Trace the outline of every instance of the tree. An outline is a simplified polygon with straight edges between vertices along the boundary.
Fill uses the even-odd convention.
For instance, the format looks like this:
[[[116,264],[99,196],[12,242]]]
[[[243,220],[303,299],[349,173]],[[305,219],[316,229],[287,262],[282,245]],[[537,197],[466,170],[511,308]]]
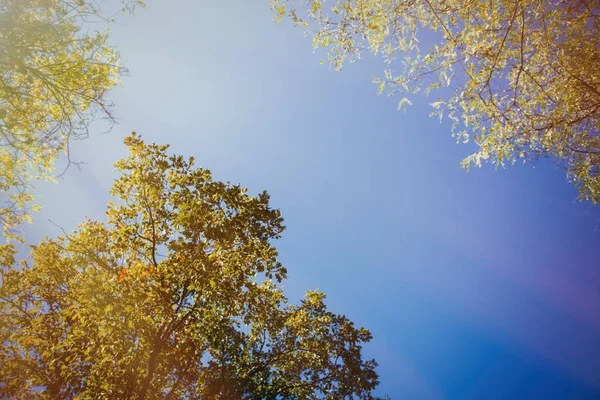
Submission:
[[[0,192],[4,199],[0,207],[0,221],[6,234],[15,238],[15,229],[21,222],[30,220],[28,205],[32,200],[31,181],[38,178],[53,179],[54,163],[62,151],[69,155],[68,144],[70,139],[87,137],[90,123],[99,115],[112,121],[108,91],[117,84],[123,68],[119,66],[119,55],[108,43],[108,33],[91,30],[90,22],[109,21],[95,1],[73,0],[0,0]],[[138,0],[124,0],[122,9],[133,12],[135,6],[143,4]]]
[[[270,207],[266,191],[253,198],[240,186],[212,180],[209,170],[193,167],[193,159],[167,155],[167,146],[147,145],[135,133],[126,139],[131,155],[115,164],[121,174],[111,191],[120,201],[108,204],[107,223],[84,221],[76,232],[31,247],[31,257],[17,266],[13,246],[1,247],[0,330],[0,397],[9,398],[222,399],[261,399],[372,398],[371,391],[378,384],[375,361],[363,361],[361,346],[372,338],[368,330],[356,327],[344,316],[329,312],[324,304],[325,294],[310,290],[298,306],[289,304],[279,285],[288,273],[278,260],[272,240],[279,238],[284,228],[280,212]]]
[[[541,156],[554,156],[567,171],[568,177],[579,187],[580,199],[598,203],[600,198],[600,2],[596,0],[344,0],[330,1],[308,0],[305,12],[301,13],[290,0],[270,0],[278,20],[287,15],[295,24],[313,29],[315,48],[327,49],[329,62],[339,71],[346,60],[356,60],[365,49],[382,56],[388,65],[383,77],[375,79],[380,92],[411,94],[440,89],[439,93],[444,96],[431,104],[440,118],[446,114],[452,121],[452,129],[458,140],[464,142],[474,141],[478,150],[463,161],[463,166],[479,165],[487,160],[499,167],[520,160],[535,160]],[[409,99],[402,98],[400,109],[411,103]]]

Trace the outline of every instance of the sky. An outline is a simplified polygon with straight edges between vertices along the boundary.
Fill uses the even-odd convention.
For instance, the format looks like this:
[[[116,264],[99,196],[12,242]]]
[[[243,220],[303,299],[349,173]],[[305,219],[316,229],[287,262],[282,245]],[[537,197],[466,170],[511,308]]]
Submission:
[[[61,233],[54,223],[70,231],[86,217],[103,220],[110,187],[116,174],[111,164],[127,153],[121,140],[133,130],[146,140],[172,144],[171,152],[195,157],[198,164],[212,170],[216,179],[238,183],[256,193],[266,189],[272,196],[272,205],[282,211],[287,228],[277,246],[290,275],[283,289],[296,302],[306,290],[317,288],[326,293],[328,306],[372,331],[374,340],[365,347],[365,357],[378,359],[381,384],[375,393],[402,399],[596,399],[600,398],[600,210],[577,200],[577,192],[551,160],[496,170],[491,164],[465,173],[459,164],[474,148],[457,144],[450,134],[449,124],[429,117],[431,97],[415,97],[406,112],[396,111],[398,99],[377,95],[371,78],[382,73],[382,65],[369,55],[338,73],[321,64],[309,37],[289,23],[274,24],[267,1],[151,1],[134,17],[122,17],[112,29],[112,43],[119,48],[129,73],[111,94],[119,124],[108,133],[98,124],[89,139],[72,144],[73,157],[88,164],[69,169],[60,183],[39,185],[40,202],[44,207],[26,233],[29,243]]]

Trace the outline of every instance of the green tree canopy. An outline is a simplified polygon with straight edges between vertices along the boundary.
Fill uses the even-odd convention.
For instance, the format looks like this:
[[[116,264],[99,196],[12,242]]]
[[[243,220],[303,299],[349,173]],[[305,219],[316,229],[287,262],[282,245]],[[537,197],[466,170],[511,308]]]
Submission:
[[[122,69],[119,65],[119,55],[108,43],[108,31],[94,31],[88,22],[110,21],[99,7],[102,2],[78,0],[0,0],[0,196],[0,221],[5,232],[14,237],[15,229],[21,222],[30,220],[26,206],[33,200],[30,189],[31,181],[37,178],[52,179],[55,162],[61,151],[68,153],[69,139],[87,137],[90,122],[99,116],[112,120],[107,92],[117,84]],[[135,6],[142,3],[138,0],[123,0],[123,10],[133,11]]]
[[[119,200],[108,205],[107,223],[86,221],[73,233],[32,246],[30,258],[17,265],[11,245],[1,246],[0,332],[0,398],[97,399],[262,399],[373,398],[371,392],[378,382],[375,360],[363,361],[361,346],[372,338],[368,330],[356,327],[347,317],[326,310],[324,293],[309,291],[299,305],[290,305],[279,285],[286,277],[286,270],[280,263],[271,240],[279,238],[284,228],[280,211],[271,208],[266,191],[253,198],[240,186],[212,180],[209,170],[193,167],[193,159],[167,155],[167,146],[147,145],[135,133],[126,139],[131,155],[115,164],[121,174],[111,191]]]
[[[569,178],[579,187],[581,199],[599,203],[600,196],[600,1],[591,0],[306,0],[298,10],[293,0],[270,0],[279,21],[286,15],[296,24],[313,29],[315,47],[327,49],[330,62],[338,71],[347,60],[355,60],[366,50],[382,56],[389,67],[381,78],[375,78],[381,92],[411,94],[446,88],[442,93],[451,93],[432,103],[438,116],[447,115],[453,122],[453,131],[459,141],[476,143],[478,150],[463,161],[464,168],[488,161],[500,166],[520,160],[535,160],[540,156],[553,155],[567,170]],[[404,96],[399,105],[403,107],[411,101]]]

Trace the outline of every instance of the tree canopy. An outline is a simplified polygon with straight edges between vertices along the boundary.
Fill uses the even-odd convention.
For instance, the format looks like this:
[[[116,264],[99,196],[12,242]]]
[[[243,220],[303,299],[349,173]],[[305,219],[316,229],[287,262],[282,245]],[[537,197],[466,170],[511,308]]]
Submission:
[[[167,154],[167,146],[145,143],[134,133],[125,140],[131,155],[115,164],[121,174],[111,190],[118,200],[109,204],[106,223],[86,220],[75,232],[31,246],[31,257],[17,264],[12,245],[1,246],[0,333],[0,398],[12,398],[227,399],[262,399],[373,398],[371,392],[378,383],[375,360],[363,361],[361,346],[372,338],[368,330],[356,327],[347,317],[326,310],[324,293],[309,291],[299,305],[290,304],[279,287],[287,274],[272,243],[285,230],[280,212],[270,207],[267,192],[252,197],[240,186],[213,180],[209,170],[194,167],[194,160]]]
[[[595,0],[342,0],[329,1],[307,0],[305,8],[297,9],[293,0],[270,0],[278,20],[288,16],[295,24],[310,28],[314,35],[314,47],[327,49],[329,62],[339,71],[345,61],[358,59],[364,50],[381,55],[388,65],[382,77],[375,79],[380,92],[401,93],[400,108],[410,103],[407,95],[440,89],[440,98],[431,104],[440,118],[445,115],[451,119],[453,132],[460,142],[474,142],[478,149],[463,161],[463,167],[480,166],[484,160],[500,166],[520,160],[534,160],[541,156],[553,156],[567,170],[568,176],[579,188],[580,198],[596,204],[600,199],[600,3]]]
[[[31,181],[37,178],[52,179],[55,163],[61,151],[68,153],[69,139],[87,137],[89,124],[97,117],[112,119],[107,92],[117,84],[122,68],[119,64],[119,54],[108,44],[108,31],[95,31],[90,23],[111,21],[95,1],[46,0],[0,0],[0,192],[2,199],[0,206],[0,221],[5,232],[14,237],[15,229],[20,223],[31,219],[27,207],[33,198],[30,191]],[[123,0],[123,10],[131,11],[143,2],[137,0]]]

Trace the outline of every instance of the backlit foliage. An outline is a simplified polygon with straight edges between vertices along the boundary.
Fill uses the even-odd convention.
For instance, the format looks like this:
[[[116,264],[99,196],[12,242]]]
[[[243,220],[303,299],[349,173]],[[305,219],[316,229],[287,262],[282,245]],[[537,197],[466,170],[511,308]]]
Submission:
[[[95,31],[98,22],[107,22],[96,1],[40,0],[0,0],[0,192],[2,197],[0,205],[0,221],[5,232],[14,237],[15,229],[21,222],[31,220],[26,205],[32,201],[30,182],[36,178],[52,179],[55,162],[61,151],[68,153],[68,139],[87,137],[89,123],[98,115],[112,120],[109,110],[111,104],[106,96],[108,91],[117,84],[121,69],[118,63],[119,55],[108,43],[108,31]],[[139,0],[126,0],[122,10],[133,11]]]
[[[0,398],[87,399],[310,399],[372,398],[371,391],[378,384],[375,361],[363,361],[361,345],[371,339],[370,332],[356,326],[344,316],[327,311],[324,293],[309,291],[299,305],[290,305],[279,287],[287,275],[271,242],[279,237],[284,228],[279,211],[271,208],[266,191],[253,198],[242,187],[212,180],[209,170],[193,167],[193,159],[166,155],[167,146],[147,145],[134,134],[126,139],[131,155],[115,164],[121,173],[112,190],[118,202],[109,204],[106,223],[85,221],[76,232],[32,246],[30,259],[17,266],[12,246],[1,247],[0,328]]]
[[[484,160],[500,166],[520,160],[534,160],[541,156],[552,155],[567,169],[569,178],[580,188],[580,198],[596,204],[600,199],[600,2],[596,0],[365,0],[318,1],[271,0],[271,6],[279,20],[286,16],[296,24],[313,29],[315,47],[327,49],[330,63],[339,71],[345,61],[358,59],[364,50],[383,56],[389,67],[382,77],[374,79],[381,92],[409,94],[425,92],[440,88],[449,88],[438,93],[443,97],[431,104],[440,118],[446,114],[453,122],[453,131],[460,142],[474,141],[478,150],[463,161],[463,167],[480,166]],[[402,108],[411,102],[404,96],[398,105]]]

